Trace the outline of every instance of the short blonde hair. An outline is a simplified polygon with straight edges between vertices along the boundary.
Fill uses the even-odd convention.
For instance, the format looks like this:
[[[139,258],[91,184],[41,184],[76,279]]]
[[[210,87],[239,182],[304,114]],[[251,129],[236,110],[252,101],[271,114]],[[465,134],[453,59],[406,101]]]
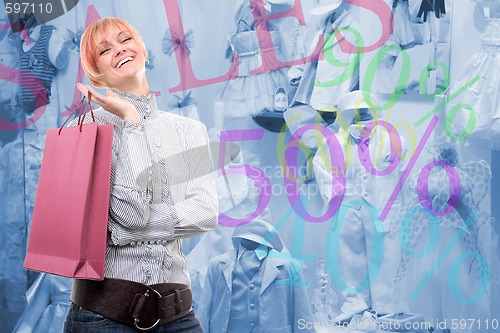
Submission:
[[[107,88],[108,84],[104,76],[97,67],[95,58],[96,54],[95,49],[103,35],[107,32],[110,27],[117,27],[125,31],[129,31],[134,39],[140,43],[147,62],[148,57],[148,53],[142,38],[135,28],[125,21],[114,17],[106,17],[92,23],[85,31],[82,36],[80,44],[80,54],[82,67],[91,84],[95,87],[100,88]]]

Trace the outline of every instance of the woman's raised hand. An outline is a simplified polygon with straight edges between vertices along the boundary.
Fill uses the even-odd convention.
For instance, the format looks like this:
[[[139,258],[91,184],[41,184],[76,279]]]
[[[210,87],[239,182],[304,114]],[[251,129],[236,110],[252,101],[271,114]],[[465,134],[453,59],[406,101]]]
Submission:
[[[134,106],[130,103],[121,99],[117,96],[115,92],[108,90],[106,92],[107,97],[104,96],[95,91],[91,86],[87,85],[85,86],[80,83],[77,83],[76,87],[84,96],[88,96],[89,91],[92,95],[92,101],[98,104],[105,110],[118,116],[123,119],[131,119],[138,123],[140,122],[139,116]]]

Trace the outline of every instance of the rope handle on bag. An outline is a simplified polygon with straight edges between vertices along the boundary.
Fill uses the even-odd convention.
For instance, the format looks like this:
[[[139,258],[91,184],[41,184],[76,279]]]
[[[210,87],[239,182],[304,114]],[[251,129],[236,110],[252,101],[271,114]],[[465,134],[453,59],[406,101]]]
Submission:
[[[62,129],[71,117],[75,112],[77,110],[80,108],[80,110],[77,125],[80,125],[80,133],[82,130],[83,121],[87,112],[87,108],[91,107],[90,108],[90,110],[92,117],[94,123],[95,121],[92,105],[90,104],[92,95],[89,91],[88,93],[88,102],[86,106],[84,111],[83,118],[81,117],[83,109],[84,109],[83,105],[84,99],[85,101],[85,97],[84,95],[82,99],[73,110],[66,120],[60,128],[58,133],[60,136]]]

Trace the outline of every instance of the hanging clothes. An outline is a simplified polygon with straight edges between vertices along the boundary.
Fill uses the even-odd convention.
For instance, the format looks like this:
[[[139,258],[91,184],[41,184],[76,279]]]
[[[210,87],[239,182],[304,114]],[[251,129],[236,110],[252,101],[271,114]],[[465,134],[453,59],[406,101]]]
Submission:
[[[257,114],[265,108],[274,109],[274,93],[279,86],[287,87],[287,80],[283,70],[279,70],[252,75],[249,73],[261,66],[266,53],[274,51],[278,59],[281,59],[280,50],[280,34],[277,29],[277,25],[270,22],[270,31],[273,43],[262,48],[259,43],[256,29],[265,29],[261,24],[255,24],[251,5],[249,0],[245,0],[237,12],[235,19],[235,30],[229,39],[229,45],[227,56],[232,60],[234,54],[237,53],[239,57],[239,72],[231,74],[238,78],[226,81],[217,100],[225,104],[225,108],[224,113],[226,117],[239,118],[246,118],[252,121],[251,116]],[[238,128],[247,128],[240,125]],[[261,16],[267,15],[265,11]],[[261,10],[259,6],[256,10]]]
[[[347,80],[331,86],[325,87],[314,85],[314,83],[325,83],[337,78],[346,71],[344,67],[336,67],[329,63],[327,59],[322,59],[315,62],[311,62],[304,65],[292,67],[288,73],[291,78],[299,77],[299,82],[296,94],[291,104],[300,103],[309,105],[318,111],[324,107],[336,107],[342,97],[347,93],[356,89],[359,82],[359,71],[355,71]],[[336,38],[332,32],[336,29],[342,27],[349,27],[359,32],[358,24],[348,10],[343,10],[334,17],[336,17],[333,21],[331,20],[336,12],[334,11],[325,19],[325,23],[321,31],[315,31],[311,34],[306,34],[303,41],[304,45],[303,56],[310,55],[316,47],[319,34],[323,33],[326,41],[329,38]],[[333,42],[332,51],[336,59],[341,62],[348,63],[352,62],[359,63],[359,56],[343,52],[340,45],[341,42],[337,40]],[[355,45],[356,41],[353,34],[344,30],[342,33],[342,37],[348,40],[351,44]]]
[[[419,0],[418,4],[411,0],[393,0],[392,3],[394,28],[385,46],[398,46],[406,53],[411,62],[405,61],[401,51],[397,48],[389,50],[384,56],[375,75],[374,88],[377,94],[388,94],[397,93],[414,94],[425,93],[430,95],[437,94],[439,87],[449,87],[449,81],[441,68],[426,68],[430,63],[437,62],[449,66],[450,54],[450,33],[451,15],[442,13],[437,17],[433,15],[427,17],[425,22],[419,19],[414,12],[416,7],[420,8],[421,2],[430,0]],[[406,72],[409,76],[408,81],[395,86],[402,72]],[[421,74],[427,69],[425,80],[425,91],[420,90]],[[451,6],[451,0],[446,0],[446,6]]]
[[[49,58],[49,43],[54,27],[49,25],[41,25],[39,36],[33,47],[26,51],[21,48],[21,68],[23,72],[22,79],[23,84],[22,95],[23,108],[26,113],[32,113],[36,107],[36,100],[41,98],[46,99],[47,103],[51,93],[51,85],[56,73],[56,68]],[[43,82],[43,87],[39,85],[39,81]],[[23,73],[32,74],[27,75]]]
[[[445,0],[409,0],[411,7],[411,13],[414,20],[421,22],[427,22],[428,18],[430,12],[434,12],[434,16],[439,19],[446,14],[446,7]]]
[[[476,118],[476,122],[471,134],[470,138],[479,139],[488,144],[494,149],[500,149],[500,71],[498,70],[500,67],[500,18],[491,18],[481,38],[482,50],[473,56],[469,63],[454,82],[447,93],[449,97],[478,75],[480,79],[456,97],[456,103],[462,103],[470,105],[474,110]],[[452,135],[459,137],[466,129],[471,115],[466,110],[461,110],[456,116],[453,122]]]
[[[426,37],[428,38],[428,33],[426,34],[422,24],[416,24],[410,17],[408,1],[398,0],[393,0],[392,13],[393,11],[393,31],[390,39],[395,40],[394,44],[400,45],[402,49],[408,49],[414,46],[423,44]]]
[[[327,84],[338,78],[346,72],[345,67],[337,67],[328,62],[328,58],[289,68],[288,75],[291,85],[295,84],[297,88],[294,98],[284,114],[290,133],[294,133],[303,126],[316,123],[316,118],[318,111],[324,108],[330,110],[337,105],[344,95],[358,88],[359,82],[359,70],[353,71],[349,77],[342,82],[335,82],[331,85]],[[323,23],[321,27],[315,27],[302,36],[302,46],[301,58],[311,55],[317,45],[319,35],[324,34],[325,41],[333,37],[332,53],[337,61],[353,64],[353,68],[359,68],[360,57],[356,54],[344,53],[340,45],[346,39],[353,45],[357,45],[353,34],[347,30],[342,31],[342,37],[340,43],[332,32],[341,27],[347,27],[359,32],[359,26],[350,13],[341,6],[329,12],[326,17],[321,19]],[[313,131],[307,131],[300,139],[312,149],[316,149],[316,141]],[[327,127],[328,123],[320,119],[322,124]],[[326,84],[326,86],[319,86],[314,83]],[[289,120],[294,117],[294,122]],[[330,113],[326,111],[323,115]]]

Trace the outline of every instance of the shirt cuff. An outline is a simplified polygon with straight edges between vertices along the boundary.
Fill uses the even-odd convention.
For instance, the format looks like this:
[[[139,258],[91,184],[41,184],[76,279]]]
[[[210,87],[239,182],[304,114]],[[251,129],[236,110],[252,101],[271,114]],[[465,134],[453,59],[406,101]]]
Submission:
[[[139,122],[139,123],[131,119],[127,118],[128,119],[124,119],[122,125],[123,128],[138,129],[142,130],[144,129],[143,124]]]

